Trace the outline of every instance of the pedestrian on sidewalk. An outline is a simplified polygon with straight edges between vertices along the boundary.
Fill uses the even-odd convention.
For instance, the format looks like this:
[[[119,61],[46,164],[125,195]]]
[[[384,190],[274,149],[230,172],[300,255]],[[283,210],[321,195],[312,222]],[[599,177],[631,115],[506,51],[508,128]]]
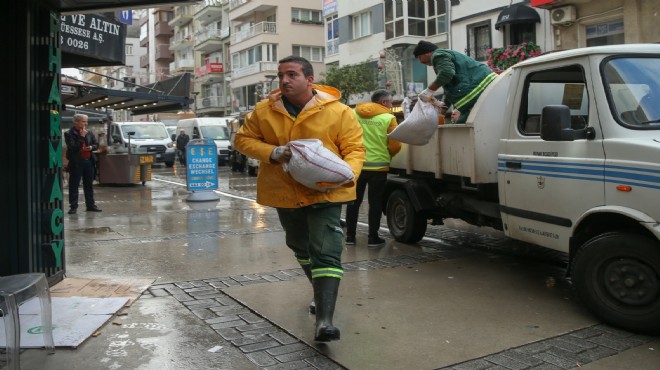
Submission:
[[[355,113],[363,129],[363,143],[366,149],[366,159],[357,182],[355,202],[347,206],[346,213],[346,245],[352,245],[356,244],[356,232],[359,209],[362,202],[366,188],[369,187],[368,198],[368,246],[376,246],[386,243],[378,234],[382,212],[382,199],[384,192],[391,158],[401,150],[401,143],[386,136],[397,127],[397,119],[391,112],[393,98],[391,92],[384,90],[376,90],[371,97],[371,102],[356,104]]]
[[[341,262],[344,234],[340,225],[341,205],[356,199],[355,184],[365,158],[365,151],[362,142],[362,130],[351,108],[340,102],[341,93],[333,87],[314,84],[314,74],[311,62],[301,57],[291,56],[278,61],[279,89],[273,90],[267,98],[257,103],[254,110],[248,115],[235,137],[236,150],[260,161],[257,183],[257,203],[276,208],[282,226],[285,232],[286,244],[292,251],[313,286],[316,310],[315,341],[324,341],[340,340],[340,331],[332,322],[340,281],[344,275]],[[348,163],[353,170],[354,180],[348,184],[322,192],[307,187],[297,182],[282,167],[292,156],[287,144],[291,141],[300,139],[320,139],[323,145]]]
[[[74,214],[77,212],[79,195],[79,187],[82,179],[86,208],[87,211],[96,212],[102,212],[95,204],[93,189],[93,183],[95,175],[93,152],[99,148],[98,143],[93,133],[87,130],[88,116],[84,114],[75,114],[73,117],[73,127],[64,133],[65,140],[67,148],[66,152],[66,156],[68,160],[69,182],[69,209],[68,214]]]

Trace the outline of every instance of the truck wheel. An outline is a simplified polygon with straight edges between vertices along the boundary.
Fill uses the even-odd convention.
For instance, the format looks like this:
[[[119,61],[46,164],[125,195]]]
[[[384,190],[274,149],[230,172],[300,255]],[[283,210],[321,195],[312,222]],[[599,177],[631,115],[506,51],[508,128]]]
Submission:
[[[578,250],[574,258],[571,271],[572,279],[572,289],[594,315],[606,322],[633,331],[655,333],[660,332],[660,244],[647,237],[630,233],[612,232],[592,238]]]
[[[395,190],[389,197],[387,201],[386,213],[388,228],[395,240],[405,243],[415,243],[422,239],[425,234],[427,227],[427,219],[416,213],[407,194],[401,190]]]

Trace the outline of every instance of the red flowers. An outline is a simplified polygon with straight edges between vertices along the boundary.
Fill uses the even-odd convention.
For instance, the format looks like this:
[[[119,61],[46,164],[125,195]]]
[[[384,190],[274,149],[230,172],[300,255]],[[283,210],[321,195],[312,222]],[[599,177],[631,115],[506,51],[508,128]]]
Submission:
[[[543,54],[539,46],[533,42],[525,42],[518,45],[511,45],[501,48],[492,48],[487,50],[488,56],[487,65],[494,71],[499,73],[505,70],[515,64],[529,58]]]

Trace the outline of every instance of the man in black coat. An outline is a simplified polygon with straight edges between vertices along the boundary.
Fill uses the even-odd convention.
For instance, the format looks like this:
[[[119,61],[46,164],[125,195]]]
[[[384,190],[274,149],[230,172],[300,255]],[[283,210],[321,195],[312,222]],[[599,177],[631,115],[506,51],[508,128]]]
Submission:
[[[68,160],[69,182],[69,204],[70,208],[67,214],[75,214],[78,208],[79,186],[82,179],[86,206],[86,210],[92,212],[102,212],[95,204],[93,190],[93,182],[95,174],[93,152],[98,149],[98,143],[93,133],[87,131],[88,116],[83,114],[75,114],[73,117],[73,127],[64,133],[65,142],[67,147],[66,154]]]
[[[179,135],[176,140],[176,144],[177,150],[179,153],[179,161],[181,165],[185,166],[186,164],[186,149],[187,145],[190,140],[189,136],[185,133],[185,130],[181,129]]]

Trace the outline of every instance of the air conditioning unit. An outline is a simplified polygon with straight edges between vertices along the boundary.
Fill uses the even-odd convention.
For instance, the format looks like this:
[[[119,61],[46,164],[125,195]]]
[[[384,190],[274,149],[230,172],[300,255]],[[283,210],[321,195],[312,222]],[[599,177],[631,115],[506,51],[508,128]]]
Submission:
[[[576,20],[576,15],[575,6],[571,5],[560,7],[551,10],[551,24],[556,25],[564,24],[572,22]]]

